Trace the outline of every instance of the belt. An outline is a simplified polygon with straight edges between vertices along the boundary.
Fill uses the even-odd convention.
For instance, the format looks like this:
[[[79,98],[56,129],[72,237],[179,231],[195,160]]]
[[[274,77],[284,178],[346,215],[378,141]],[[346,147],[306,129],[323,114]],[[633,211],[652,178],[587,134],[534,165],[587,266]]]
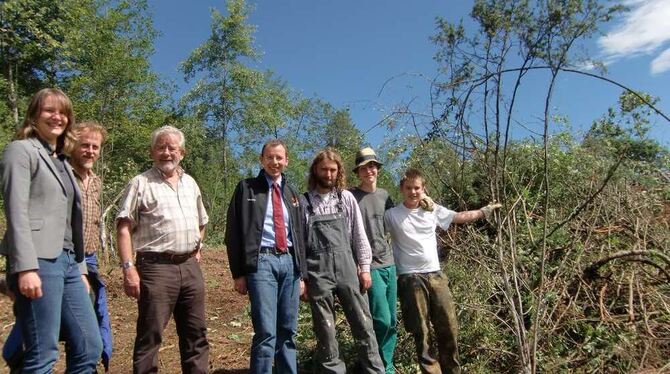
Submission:
[[[198,248],[190,252],[177,254],[165,252],[137,252],[138,261],[140,259],[151,262],[167,263],[178,264],[182,263],[193,257],[198,253]]]
[[[291,253],[293,251],[293,247],[289,247],[285,250],[283,251],[276,247],[266,246],[261,246],[259,252],[259,253],[272,254],[278,255],[287,254]]]

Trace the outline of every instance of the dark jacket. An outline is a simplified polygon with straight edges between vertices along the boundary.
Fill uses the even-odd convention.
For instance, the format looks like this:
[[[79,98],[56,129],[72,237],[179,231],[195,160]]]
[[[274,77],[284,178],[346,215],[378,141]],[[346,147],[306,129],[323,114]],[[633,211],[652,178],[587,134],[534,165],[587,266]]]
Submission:
[[[228,208],[225,238],[230,268],[233,278],[256,272],[264,220],[268,203],[269,186],[264,172],[262,169],[257,177],[245,179],[239,182],[232,197]],[[303,239],[304,210],[299,204],[299,196],[292,186],[286,183],[286,176],[282,174],[282,191],[284,203],[289,211],[291,238],[294,249],[294,263],[296,271],[306,277],[305,250]]]

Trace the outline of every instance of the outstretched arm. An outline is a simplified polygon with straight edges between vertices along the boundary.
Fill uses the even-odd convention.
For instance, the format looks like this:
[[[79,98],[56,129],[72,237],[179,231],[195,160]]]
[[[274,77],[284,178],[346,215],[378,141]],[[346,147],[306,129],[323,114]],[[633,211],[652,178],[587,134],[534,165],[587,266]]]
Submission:
[[[498,203],[492,203],[482,208],[477,210],[463,211],[458,213],[454,217],[453,222],[458,224],[463,223],[467,223],[479,220],[484,218],[489,219],[494,210],[499,209],[502,205]]]
[[[453,223],[459,224],[473,222],[485,218],[484,213],[479,209],[477,210],[472,210],[459,212],[454,216]]]

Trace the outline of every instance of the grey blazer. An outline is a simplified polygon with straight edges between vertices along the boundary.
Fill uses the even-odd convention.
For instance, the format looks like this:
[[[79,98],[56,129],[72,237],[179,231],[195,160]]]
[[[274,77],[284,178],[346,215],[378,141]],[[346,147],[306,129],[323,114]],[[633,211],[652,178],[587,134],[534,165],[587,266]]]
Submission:
[[[64,183],[72,183],[75,193],[71,219],[75,257],[80,269],[85,274],[83,234],[83,223],[81,205],[81,194],[70,165],[65,161],[65,165],[70,180],[62,180],[57,169],[47,151],[37,138],[12,141],[5,149],[0,165],[7,229],[0,245],[0,253],[8,256],[9,270],[11,274],[29,270],[39,269],[37,258],[52,259],[57,257],[62,253],[66,219],[67,199]]]

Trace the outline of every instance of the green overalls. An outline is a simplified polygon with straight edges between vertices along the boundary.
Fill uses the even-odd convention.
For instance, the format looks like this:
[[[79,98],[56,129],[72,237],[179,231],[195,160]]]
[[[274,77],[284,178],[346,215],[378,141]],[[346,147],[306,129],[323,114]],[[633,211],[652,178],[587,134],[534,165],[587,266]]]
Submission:
[[[360,367],[358,372],[383,374],[385,370],[379,354],[371,317],[366,299],[361,293],[357,267],[354,258],[341,199],[338,193],[338,212],[334,214],[314,215],[310,197],[305,193],[308,203],[307,267],[308,271],[308,288],[314,328],[317,339],[316,359],[317,363],[316,372],[346,374],[346,366],[339,356],[339,350],[336,338],[334,295],[337,294],[356,342]]]

